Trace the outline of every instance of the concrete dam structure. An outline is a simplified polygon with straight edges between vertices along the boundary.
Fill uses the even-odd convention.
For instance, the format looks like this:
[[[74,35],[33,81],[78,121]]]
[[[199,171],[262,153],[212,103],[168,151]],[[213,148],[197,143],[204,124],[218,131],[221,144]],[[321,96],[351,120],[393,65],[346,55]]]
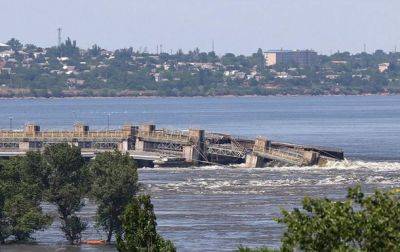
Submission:
[[[219,133],[209,133],[199,129],[191,129],[183,131],[174,131],[163,129],[158,129],[152,124],[143,124],[139,126],[127,124],[118,130],[107,130],[93,131],[86,125],[77,122],[72,131],[41,131],[40,126],[33,124],[27,124],[24,130],[19,130],[0,131],[0,156],[5,157],[24,155],[29,151],[42,151],[46,146],[61,143],[66,143],[80,147],[83,157],[92,158],[101,152],[117,150],[128,154],[139,163],[152,166],[177,166],[219,164],[236,164],[245,163],[246,167],[253,168],[271,165],[294,165],[299,166],[322,165],[331,160],[340,160],[344,159],[343,151],[339,149],[291,144],[272,141],[266,138],[247,139]]]

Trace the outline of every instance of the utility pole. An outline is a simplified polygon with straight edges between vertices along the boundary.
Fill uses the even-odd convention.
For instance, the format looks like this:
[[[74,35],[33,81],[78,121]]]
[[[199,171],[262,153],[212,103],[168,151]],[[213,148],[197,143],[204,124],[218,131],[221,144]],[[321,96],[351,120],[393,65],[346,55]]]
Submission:
[[[212,52],[215,52],[215,48],[214,39],[212,41]]]
[[[363,52],[366,53],[366,44],[364,42],[363,48]]]
[[[57,29],[58,33],[58,45],[60,48],[62,41],[62,36],[61,38],[62,28],[60,27]]]
[[[9,126],[11,132],[12,130],[12,122],[13,118],[11,115],[9,118]]]
[[[77,123],[77,116],[75,111],[71,112],[73,113],[74,121],[74,123]]]
[[[110,129],[110,119],[111,113],[108,113],[107,116],[107,131],[111,130]]]

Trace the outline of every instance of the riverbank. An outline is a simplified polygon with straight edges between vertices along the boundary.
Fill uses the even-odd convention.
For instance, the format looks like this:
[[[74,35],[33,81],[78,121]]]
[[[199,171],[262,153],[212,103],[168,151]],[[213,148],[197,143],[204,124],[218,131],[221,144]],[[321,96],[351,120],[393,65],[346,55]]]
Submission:
[[[349,96],[350,97],[378,96],[400,96],[400,93],[366,93],[364,94],[323,94],[319,95],[301,94],[287,94],[265,95],[221,95],[213,96],[209,95],[201,96],[149,96],[93,96],[41,96],[14,96],[8,97],[0,96],[0,100],[17,99],[113,99],[117,98],[134,99],[142,99],[165,98],[169,99],[174,98],[174,99],[179,98],[228,98],[241,97],[245,98],[264,97],[341,97],[341,96],[345,97]]]

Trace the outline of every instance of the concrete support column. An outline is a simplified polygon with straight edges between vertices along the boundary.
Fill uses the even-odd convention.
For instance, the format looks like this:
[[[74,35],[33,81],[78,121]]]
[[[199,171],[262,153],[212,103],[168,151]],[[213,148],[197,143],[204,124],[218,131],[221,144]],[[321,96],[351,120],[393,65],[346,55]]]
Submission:
[[[264,158],[261,157],[253,154],[250,154],[246,155],[246,161],[245,166],[248,168],[260,168],[264,166]]]
[[[29,151],[30,147],[29,146],[29,142],[20,142],[19,145],[19,150],[21,151],[25,151],[23,152]]]
[[[189,129],[189,138],[192,145],[190,146],[184,146],[183,149],[183,155],[186,161],[187,162],[192,163],[197,165],[199,162],[204,160],[205,150],[205,144],[204,146],[205,138],[205,131],[200,129]]]
[[[128,150],[129,149],[128,140],[125,140],[119,143],[118,144],[118,150],[122,152],[122,153],[126,153]]]
[[[270,141],[265,138],[259,138],[261,137],[257,138],[256,139],[253,147],[253,151],[256,152],[264,152],[270,147],[271,143]]]
[[[204,142],[205,135],[205,131],[204,130],[196,129],[189,129],[189,138],[194,142]]]
[[[143,124],[139,126],[139,131],[147,132],[151,132],[155,131],[156,127],[155,125],[151,124]]]
[[[77,136],[83,136],[88,134],[89,130],[89,126],[86,125],[81,123],[76,123],[74,126],[74,134]]]
[[[303,156],[303,164],[306,165],[314,165],[318,163],[319,159],[319,153],[312,151],[304,151]]]
[[[146,146],[145,141],[139,140],[139,138],[137,138],[135,144],[135,150],[140,151],[145,151],[146,147],[145,149]]]
[[[136,133],[138,129],[138,127],[137,126],[133,126],[130,124],[124,124],[122,130],[122,131],[126,137],[132,137],[137,134]]]
[[[196,164],[198,164],[201,158],[199,150],[194,146],[183,146],[183,157],[184,157],[186,162]]]
[[[35,137],[40,131],[40,126],[39,126],[35,124],[27,124],[24,131],[26,136],[29,137]]]

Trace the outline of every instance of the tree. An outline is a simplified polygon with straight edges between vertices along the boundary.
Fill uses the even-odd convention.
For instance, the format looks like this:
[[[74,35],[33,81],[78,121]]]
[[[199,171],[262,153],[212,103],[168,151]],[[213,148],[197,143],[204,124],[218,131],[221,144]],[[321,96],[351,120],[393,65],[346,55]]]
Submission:
[[[107,152],[99,154],[96,157],[90,164],[89,168],[92,179],[92,183],[91,194],[95,200],[98,206],[96,219],[98,226],[102,227],[107,233],[107,242],[110,242],[114,232],[121,233],[121,223],[119,216],[123,213],[124,209],[136,193],[138,189],[138,178],[136,165],[128,155],[125,155],[118,151],[114,152]]]
[[[26,157],[16,157],[6,161],[0,169],[0,176],[2,180],[0,184],[0,243],[4,243],[7,238],[12,235],[18,241],[31,239],[33,232],[37,230],[42,230],[51,224],[51,217],[43,213],[40,204],[43,198],[44,183],[43,182],[43,168],[39,153],[34,153],[28,152]]]
[[[51,216],[43,214],[40,205],[33,201],[28,199],[25,195],[20,193],[21,194],[13,195],[6,200],[4,204],[4,213],[7,219],[9,233],[15,236],[15,239],[19,241],[27,240],[31,239],[33,232],[37,230],[42,230],[47,227],[51,224]]]
[[[66,41],[59,46],[60,47],[55,48],[57,56],[61,57],[79,57],[79,48],[77,45],[76,41],[74,39],[73,41],[68,37]]]
[[[17,39],[13,38],[11,38],[6,44],[10,46],[12,50],[17,51],[21,50],[23,46],[21,42]]]
[[[257,51],[257,53],[255,53],[252,55],[252,59],[254,63],[253,64],[257,65],[259,69],[264,69],[265,67],[265,57],[263,52],[261,48],[260,47]]]
[[[88,54],[92,57],[96,57],[100,56],[101,52],[101,48],[96,44],[95,44],[91,47],[93,48],[88,49]]]
[[[131,203],[126,208],[122,217],[122,234],[117,236],[117,249],[121,252],[137,252],[141,251],[158,252],[172,252],[177,250],[174,245],[170,240],[165,240],[157,233],[156,228],[157,225],[152,203],[151,204],[150,196],[146,195],[142,195],[133,199]]]
[[[0,244],[4,244],[6,239],[11,235],[10,225],[10,221],[6,214],[4,210],[5,203],[7,195],[6,192],[6,186],[5,186],[3,181],[0,181]],[[1,169],[1,165],[0,163],[0,167]]]
[[[55,145],[46,147],[43,154],[44,162],[49,172],[48,179],[48,185],[47,200],[56,205],[62,224],[62,229],[68,241],[72,244],[80,241],[81,233],[87,225],[81,221],[79,217],[76,216],[75,212],[80,210],[83,206],[82,198],[87,189],[85,186],[87,183],[87,173],[85,170],[85,164],[79,148],[77,147],[66,144],[57,144]]]

